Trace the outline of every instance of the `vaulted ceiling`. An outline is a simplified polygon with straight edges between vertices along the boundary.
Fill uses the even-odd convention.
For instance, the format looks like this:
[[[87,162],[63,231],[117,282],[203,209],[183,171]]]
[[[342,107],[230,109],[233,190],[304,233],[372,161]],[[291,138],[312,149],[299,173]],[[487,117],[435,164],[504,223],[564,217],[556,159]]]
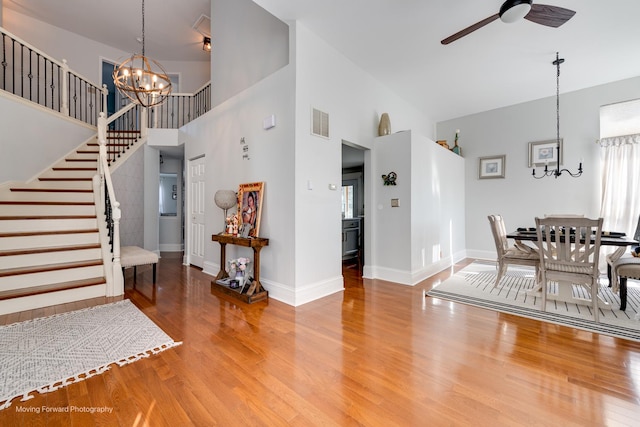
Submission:
[[[557,50],[566,61],[561,68],[561,93],[580,89],[640,75],[640,57],[637,53],[640,31],[637,19],[640,14],[640,0],[543,0],[549,4],[577,11],[571,20],[559,28],[550,28],[523,19],[509,25],[498,20],[446,46],[439,42],[460,30],[498,12],[503,0],[253,0],[282,20],[296,20],[332,45],[348,58],[435,120],[442,120],[554,95],[555,91],[555,68],[552,64]],[[141,33],[140,2],[128,0],[93,1],[85,0],[4,0],[4,6],[60,27],[126,51],[139,50],[136,39]],[[147,51],[159,60],[202,60],[202,35],[191,27],[202,14],[211,15],[211,0],[145,0]]]

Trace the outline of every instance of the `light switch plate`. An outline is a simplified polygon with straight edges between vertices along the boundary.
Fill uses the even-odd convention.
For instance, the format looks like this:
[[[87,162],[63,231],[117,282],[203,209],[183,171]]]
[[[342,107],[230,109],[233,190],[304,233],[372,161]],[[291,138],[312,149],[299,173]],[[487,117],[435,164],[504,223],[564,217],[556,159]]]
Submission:
[[[395,198],[393,199],[391,199],[391,207],[399,207],[399,199]]]
[[[263,122],[263,128],[266,130],[273,128],[276,124],[276,120],[275,115],[272,114],[264,119]]]

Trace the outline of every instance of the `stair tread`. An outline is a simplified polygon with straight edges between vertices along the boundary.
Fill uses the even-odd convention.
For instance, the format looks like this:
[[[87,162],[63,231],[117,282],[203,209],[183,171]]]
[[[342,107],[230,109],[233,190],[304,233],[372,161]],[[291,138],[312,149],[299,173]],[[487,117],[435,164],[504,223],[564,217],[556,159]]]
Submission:
[[[18,215],[4,216],[0,216],[0,220],[41,220],[72,219],[97,219],[96,215],[44,215],[33,214],[29,215]]]
[[[22,192],[44,192],[67,193],[92,193],[94,189],[77,189],[55,188],[38,188],[12,187],[9,191]]]
[[[64,230],[42,231],[19,232],[11,233],[0,233],[0,238],[7,237],[23,237],[34,236],[57,235],[73,234],[92,233],[97,233],[100,231],[96,228],[92,228],[90,229],[82,229]]]
[[[93,260],[70,262],[51,264],[43,265],[39,266],[23,267],[0,270],[0,277],[4,277],[17,275],[37,273],[43,272],[69,269],[102,265],[103,263],[102,258]]]
[[[66,290],[98,285],[106,283],[105,277],[95,277],[93,278],[85,279],[59,283],[9,290],[0,292],[0,300],[4,300],[14,298],[23,297]]]
[[[34,248],[16,249],[4,250],[0,250],[0,256],[9,256],[20,255],[39,254],[57,252],[80,250],[93,249],[98,249],[101,247],[99,243],[90,243],[86,244],[65,245],[61,246],[42,247]]]
[[[53,167],[52,170],[57,171],[96,171],[98,167]]]
[[[67,201],[20,201],[4,200],[0,200],[0,205],[43,205],[41,206],[52,205],[60,206],[69,205],[83,205],[81,206],[93,205],[96,203],[92,202]]]
[[[40,181],[92,181],[93,177],[81,178],[75,178],[67,177],[53,178],[41,177],[37,179]]]

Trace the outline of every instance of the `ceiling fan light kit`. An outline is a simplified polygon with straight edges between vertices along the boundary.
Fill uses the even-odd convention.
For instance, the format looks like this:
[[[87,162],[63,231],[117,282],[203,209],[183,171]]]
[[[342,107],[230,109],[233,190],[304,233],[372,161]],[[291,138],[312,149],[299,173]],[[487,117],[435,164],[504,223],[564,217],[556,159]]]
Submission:
[[[518,21],[522,19],[530,12],[532,5],[532,0],[511,0],[507,1],[501,6],[499,14],[501,21],[508,23],[512,23]]]

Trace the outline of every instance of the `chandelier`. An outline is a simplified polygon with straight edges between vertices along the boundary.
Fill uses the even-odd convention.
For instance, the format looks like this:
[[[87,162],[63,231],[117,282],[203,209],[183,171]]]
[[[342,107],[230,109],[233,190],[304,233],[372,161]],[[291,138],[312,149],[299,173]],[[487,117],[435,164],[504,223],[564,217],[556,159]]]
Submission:
[[[557,71],[556,76],[557,83],[556,100],[556,115],[557,119],[556,124],[556,157],[557,161],[555,169],[549,170],[547,163],[544,168],[542,176],[536,176],[535,166],[532,171],[532,176],[537,179],[549,176],[554,176],[555,178],[560,177],[564,171],[572,177],[578,177],[582,175],[583,171],[582,166],[582,162],[579,163],[578,171],[574,173],[565,168],[560,169],[560,132],[559,95],[559,87],[560,65],[566,60],[559,58],[559,52],[556,52],[556,60],[551,63],[556,66]]]
[[[156,61],[145,56],[145,15],[144,0],[142,0],[142,54],[134,54],[114,70],[113,77],[116,88],[125,96],[135,103],[145,107],[150,107],[160,104],[165,101],[170,94],[172,89],[171,81],[161,65]]]

